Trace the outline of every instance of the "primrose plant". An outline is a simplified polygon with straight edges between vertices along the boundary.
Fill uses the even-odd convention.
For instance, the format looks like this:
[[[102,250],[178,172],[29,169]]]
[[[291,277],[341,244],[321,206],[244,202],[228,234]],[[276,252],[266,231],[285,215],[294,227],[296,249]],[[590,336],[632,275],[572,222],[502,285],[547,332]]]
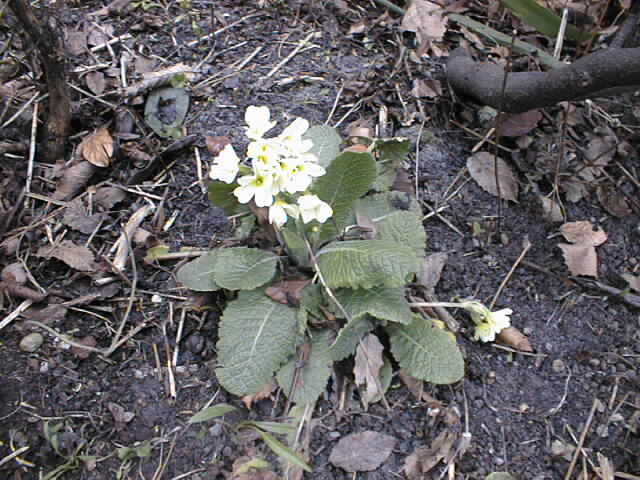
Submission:
[[[335,129],[327,126],[310,126],[305,119],[296,119],[276,136],[265,136],[276,126],[267,107],[248,107],[245,117],[248,146],[242,156],[228,144],[214,160],[210,173],[209,198],[229,216],[241,219],[236,238],[245,240],[257,227],[269,230],[273,243],[258,242],[263,248],[236,247],[214,249],[178,270],[178,280],[194,291],[239,291],[226,305],[219,325],[217,380],[231,393],[243,396],[256,394],[274,379],[291,401],[300,404],[314,402],[327,386],[332,364],[353,355],[379,360],[378,375],[365,375],[360,384],[372,402],[381,396],[390,379],[391,356],[413,377],[437,384],[448,384],[460,380],[464,374],[463,359],[453,334],[444,329],[439,322],[413,312],[404,291],[420,269],[425,255],[426,238],[420,207],[410,194],[391,190],[398,169],[410,150],[406,139],[361,139],[363,144],[341,151],[341,140]],[[381,353],[383,343],[390,345],[390,351]]]

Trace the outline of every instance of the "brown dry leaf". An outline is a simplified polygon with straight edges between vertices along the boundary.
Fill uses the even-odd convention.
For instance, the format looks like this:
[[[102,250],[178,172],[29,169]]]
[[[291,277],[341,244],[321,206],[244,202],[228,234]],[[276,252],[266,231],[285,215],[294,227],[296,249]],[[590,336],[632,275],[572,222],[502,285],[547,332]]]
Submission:
[[[438,97],[442,95],[442,89],[440,81],[431,79],[415,79],[413,82],[412,95],[417,98],[421,98],[423,97],[430,98],[434,98]]]
[[[94,232],[98,226],[105,218],[105,214],[101,213],[90,215],[88,215],[81,198],[77,198],[67,204],[67,207],[62,222],[64,224],[75,230],[88,235]]]
[[[356,212],[356,221],[357,225],[361,232],[360,238],[364,240],[370,240],[375,238],[377,233],[377,228],[375,222],[369,217],[357,211]]]
[[[601,185],[597,189],[597,196],[600,203],[607,212],[615,216],[620,218],[631,215],[632,211],[626,198],[622,192],[612,186]]]
[[[135,417],[135,413],[126,411],[122,406],[113,402],[108,402],[107,406],[113,417],[116,424],[116,429],[121,429],[124,425],[128,423]],[[120,424],[120,428],[118,428],[118,424]]]
[[[66,316],[67,310],[68,310],[66,306],[59,304],[52,304],[42,308],[32,307],[22,313],[22,318],[26,320],[31,320],[40,322],[46,324],[56,324],[63,320]]]
[[[25,269],[23,263],[19,262],[15,262],[4,267],[0,274],[0,279],[3,281],[8,281],[13,282],[17,284],[23,284],[27,281],[28,277]]]
[[[69,31],[66,35],[65,44],[67,51],[72,55],[81,55],[86,51],[87,47],[87,34],[83,31]]]
[[[367,20],[363,19],[361,20],[356,22],[351,25],[348,32],[348,35],[352,36],[357,35],[361,35],[365,34],[368,30],[369,28],[369,24]]]
[[[217,157],[220,153],[231,141],[228,136],[211,136],[207,135],[205,138],[206,146],[208,150],[212,157]]]
[[[541,202],[542,208],[542,215],[545,220],[552,222],[560,222],[564,220],[564,217],[561,206],[557,202],[552,199],[548,197],[542,196],[538,196]]]
[[[81,154],[83,158],[93,165],[100,167],[107,167],[110,165],[114,152],[114,142],[106,127],[101,127],[83,140],[79,148]]]
[[[607,239],[607,234],[602,230],[595,230],[592,224],[588,221],[577,221],[563,224],[560,228],[560,232],[567,241],[576,244],[584,244],[594,246],[598,246],[604,243]]]
[[[632,274],[626,273],[621,275],[628,284],[630,288],[637,292],[640,292],[640,276],[632,275],[634,274]]]
[[[500,135],[507,137],[516,137],[525,135],[535,128],[540,120],[542,119],[542,113],[538,110],[531,110],[526,112],[515,114],[509,114],[504,117],[500,125],[501,130]]]
[[[309,279],[301,279],[297,280],[286,280],[278,282],[269,287],[265,290],[265,294],[273,300],[279,303],[287,305],[296,304],[300,301],[304,287],[312,280]]]
[[[415,198],[415,184],[406,170],[400,167],[397,172],[396,176],[390,190],[406,193]]]
[[[424,382],[408,374],[404,369],[400,369],[398,373],[400,378],[410,392],[417,400],[425,402],[429,408],[436,409],[441,409],[444,405],[439,401],[426,392],[424,390]]]
[[[438,252],[425,257],[422,263],[421,269],[417,276],[418,283],[422,286],[428,289],[433,289],[438,283],[440,279],[442,271],[448,260],[448,255],[444,252]]]
[[[67,200],[74,197],[87,183],[92,176],[96,168],[94,165],[86,161],[80,161],[80,162],[71,166],[63,171],[62,178],[56,183],[56,189],[52,195],[55,200]]]
[[[353,433],[345,436],[333,447],[329,459],[331,464],[348,472],[371,471],[376,470],[389,456],[396,443],[396,439],[392,436],[373,431],[367,431],[359,433]]]
[[[517,350],[525,352],[533,352],[533,349],[527,337],[515,327],[511,326],[504,329],[498,334],[497,339],[502,344],[509,346]]]
[[[380,398],[384,393],[379,390],[378,386],[381,385],[380,370],[384,363],[382,352],[384,348],[378,339],[374,334],[367,334],[361,341],[356,350],[354,370],[355,382],[357,386],[361,389],[361,396],[365,405],[369,404],[377,398]]]
[[[272,471],[261,468],[265,461],[260,461],[260,466],[256,460],[256,459],[246,456],[242,456],[233,461],[230,480],[278,480],[278,478]]]
[[[85,77],[85,81],[89,89],[96,95],[101,95],[105,90],[106,84],[105,77],[103,73],[98,71],[94,71],[88,73]]]
[[[409,479],[414,480],[423,479],[425,474],[432,470],[436,465],[448,456],[457,438],[457,434],[449,430],[443,430],[433,441],[430,446],[419,447],[410,455],[405,460],[403,470]]]
[[[562,250],[565,263],[572,275],[577,275],[590,276],[596,278],[598,277],[597,268],[597,255],[595,249],[592,245],[584,244],[568,244],[562,243],[557,246]]]
[[[92,352],[90,350],[82,348],[72,345],[70,349],[70,352],[80,359],[88,359]],[[90,347],[96,347],[97,343],[95,337],[91,336],[86,336],[79,339],[74,340],[78,343]]]
[[[89,45],[94,46],[100,45],[106,43],[113,36],[114,32],[114,26],[109,24],[102,23],[99,27],[97,26],[90,29],[88,33],[87,41]]]
[[[518,202],[517,198],[519,189],[517,178],[510,166],[500,158],[496,158],[497,162],[494,162],[494,155],[487,152],[478,152],[467,159],[467,167],[471,176],[478,184],[482,189],[495,196],[498,196],[498,186],[499,185],[501,198],[513,201]],[[495,168],[497,163],[498,172],[498,185],[496,183]]]
[[[94,201],[105,210],[110,210],[117,204],[121,202],[126,199],[126,193],[124,190],[114,187],[100,187],[96,192],[94,196]]]
[[[401,30],[414,32],[417,37],[418,43],[423,51],[427,49],[432,41],[441,41],[447,29],[447,19],[440,5],[426,0],[414,0],[404,15],[401,25]]]
[[[258,392],[252,395],[246,395],[241,398],[247,409],[251,409],[252,403],[260,400],[270,398],[271,394],[272,394],[276,387],[274,381],[270,381]]]
[[[55,258],[65,263],[75,270],[87,272],[92,272],[96,271],[98,267],[95,262],[93,252],[88,248],[84,246],[75,245],[71,240],[64,240],[56,245],[49,245],[41,247],[37,252],[35,256],[47,258]]]

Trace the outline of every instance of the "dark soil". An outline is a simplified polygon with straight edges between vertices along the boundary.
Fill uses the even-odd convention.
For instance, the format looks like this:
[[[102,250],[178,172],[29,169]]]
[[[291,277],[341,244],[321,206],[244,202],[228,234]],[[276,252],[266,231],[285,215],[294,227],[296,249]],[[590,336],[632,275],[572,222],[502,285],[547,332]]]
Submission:
[[[390,410],[377,403],[364,411],[355,393],[342,402],[330,390],[314,410],[315,427],[310,448],[313,479],[402,479],[404,461],[417,447],[429,445],[447,425],[447,414],[459,417],[458,430],[471,432],[469,447],[451,461],[450,479],[483,479],[492,471],[507,471],[522,479],[564,479],[577,442],[583,441],[573,478],[608,459],[617,473],[640,476],[640,319],[638,309],[585,283],[571,281],[559,248],[558,225],[544,221],[527,171],[519,171],[522,184],[519,204],[498,202],[469,179],[465,164],[475,140],[449,123],[461,111],[475,107],[442,99],[435,103],[413,98],[410,76],[442,78],[442,61],[412,62],[398,32],[398,18],[370,5],[340,11],[330,2],[268,2],[270,6],[258,9],[255,1],[223,0],[211,4],[194,0],[188,10],[175,3],[143,11],[141,7],[122,17],[98,17],[99,24],[114,26],[113,36],[131,33],[125,49],[114,43],[115,61],[107,51],[71,56],[69,69],[105,62],[114,70],[123,52],[141,52],[166,67],[179,62],[200,64],[209,84],[194,91],[187,121],[188,134],[195,134],[204,165],[210,164],[203,135],[226,136],[241,145],[244,110],[250,105],[268,105],[280,124],[300,115],[315,124],[338,122],[342,134],[355,119],[375,123],[380,109],[388,109],[392,136],[405,136],[416,142],[421,132],[420,105],[426,114],[423,141],[407,169],[413,174],[418,163],[420,197],[432,208],[446,207],[426,219],[429,252],[447,252],[449,257],[435,295],[442,301],[472,296],[488,304],[522,250],[525,237],[533,246],[505,286],[495,308],[513,308],[512,324],[527,335],[536,353],[524,355],[496,345],[473,342],[471,325],[461,313],[454,313],[464,326],[457,337],[466,357],[466,379],[455,386],[426,386],[427,392],[444,406],[439,409],[417,400],[395,376],[388,398]],[[278,460],[258,438],[228,427],[240,419],[273,420],[283,413],[284,394],[256,402],[250,410],[218,386],[214,373],[218,318],[224,297],[195,295],[176,284],[174,273],[181,262],[145,263],[148,244],[135,247],[137,291],[126,329],[146,321],[148,325],[106,360],[93,353],[84,359],[48,333],[35,353],[22,352],[18,344],[29,331],[41,331],[17,318],[0,332],[0,460],[25,445],[28,451],[0,466],[0,479],[36,479],[66,463],[68,479],[229,479],[233,461],[242,456],[263,456],[279,469]],[[182,247],[211,248],[228,238],[234,224],[207,200],[198,180],[193,147],[179,152],[161,182],[140,190],[164,198],[155,218],[149,217],[142,226],[174,251]],[[589,220],[607,232],[608,241],[597,249],[601,282],[625,289],[620,274],[637,270],[640,252],[637,212],[621,219],[608,214],[591,194],[576,204],[566,202],[568,221]],[[0,256],[2,266],[22,259],[37,282],[51,294],[42,306],[65,302],[102,289],[61,262],[34,255],[48,241],[43,223],[24,231],[18,252]],[[40,319],[58,332],[96,339],[98,348],[108,347],[128,304],[133,273],[126,282],[118,279],[113,294],[69,310],[59,319],[49,313]],[[392,455],[377,471],[350,474],[328,463],[332,447],[346,434],[367,430],[384,432],[398,439]],[[102,259],[133,212],[146,203],[133,189],[92,238],[69,229],[64,237],[89,246]],[[114,119],[114,110],[74,91],[76,133],[89,132]],[[1,183],[5,213],[9,211],[26,179],[26,161],[8,156],[0,167],[11,184]],[[187,424],[188,418],[208,404],[229,403],[241,409],[220,423]],[[20,210],[4,240],[59,207],[29,198],[32,208]],[[89,14],[101,7],[95,2],[83,3],[63,13],[66,33],[91,24]],[[123,156],[98,179],[125,185],[141,165]],[[611,181],[637,198],[637,190],[616,167],[609,172]],[[309,46],[304,47],[269,78],[265,75],[314,30]],[[141,148],[154,155],[169,144],[150,133]],[[35,190],[49,196],[52,190],[43,179],[49,169],[37,164]],[[129,459],[118,458],[118,448],[149,445],[151,449]],[[57,453],[45,437],[45,425],[63,432]],[[630,173],[637,171],[638,157],[633,154],[619,160]],[[22,302],[5,295],[3,319]],[[361,19],[367,22],[366,34],[349,35],[349,28]],[[445,478],[447,466],[441,463],[423,478]],[[557,125],[545,121],[539,135],[558,135]],[[50,235],[59,236],[61,224],[53,219],[46,224]],[[617,133],[635,145],[632,126]],[[110,87],[105,99],[117,103],[124,100]],[[169,373],[165,365],[178,347],[178,360]],[[87,88],[78,73],[70,73],[70,83]],[[163,219],[177,216],[169,230],[162,230]],[[73,464],[74,453],[95,458]],[[181,319],[184,324],[181,344],[175,344]],[[28,142],[28,127],[14,134]],[[230,26],[208,41],[203,35]],[[130,104],[141,120],[144,106]],[[485,233],[474,235],[474,223]]]

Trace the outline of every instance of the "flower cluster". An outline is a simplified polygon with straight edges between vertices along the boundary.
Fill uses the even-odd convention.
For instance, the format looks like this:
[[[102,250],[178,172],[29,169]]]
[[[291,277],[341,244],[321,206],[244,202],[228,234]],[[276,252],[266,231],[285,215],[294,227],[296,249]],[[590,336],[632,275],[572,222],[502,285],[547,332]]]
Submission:
[[[227,145],[214,160],[210,173],[212,179],[222,181],[229,184],[237,180],[238,187],[233,192],[240,203],[247,203],[253,200],[258,207],[269,207],[269,221],[279,227],[286,223],[288,217],[301,218],[305,224],[313,220],[323,223],[333,214],[331,207],[315,195],[306,193],[314,178],[324,175],[326,170],[317,163],[317,157],[310,151],[313,145],[312,140],[302,138],[309,127],[308,120],[297,118],[276,137],[267,138],[263,136],[275,126],[276,122],[270,120],[270,113],[268,107],[249,106],[245,112],[246,134],[251,141],[248,146],[246,156],[250,167],[244,166],[231,145]]]

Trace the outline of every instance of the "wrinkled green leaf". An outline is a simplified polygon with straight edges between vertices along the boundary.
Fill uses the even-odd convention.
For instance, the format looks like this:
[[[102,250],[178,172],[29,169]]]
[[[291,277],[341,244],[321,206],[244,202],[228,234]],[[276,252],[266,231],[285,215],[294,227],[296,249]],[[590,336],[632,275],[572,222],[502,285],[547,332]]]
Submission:
[[[282,422],[254,421],[245,421],[238,424],[238,428],[251,427],[256,427],[262,430],[270,432],[276,434],[282,434],[287,435],[291,433],[296,431],[296,427],[290,423]]]
[[[310,151],[318,158],[318,162],[321,166],[326,167],[339,155],[340,151],[341,138],[334,127],[326,125],[313,126],[303,135],[303,139],[307,139],[312,140],[313,146]]]
[[[397,287],[404,286],[420,268],[419,259],[414,250],[410,248],[391,241],[381,240],[353,240],[355,241],[334,242],[321,249],[316,255],[319,267],[329,288],[347,287],[352,288],[369,288],[379,285],[389,287]]]
[[[181,267],[177,274],[177,280],[189,289],[196,291],[214,291],[220,288],[215,281],[215,273],[219,250],[212,250],[205,254]]]
[[[464,376],[464,361],[453,334],[438,327],[430,320],[423,318],[419,315],[414,315],[414,321],[409,325],[392,324],[388,328],[391,340],[392,353],[402,368],[415,378],[437,384],[449,384],[459,381]]]
[[[371,317],[365,316],[347,323],[339,332],[329,350],[331,356],[334,361],[340,361],[349,356],[354,354],[359,341],[368,333],[372,331],[376,326]]]
[[[294,221],[289,221],[281,228],[280,233],[284,241],[289,256],[301,267],[308,267],[310,263],[309,253],[303,237],[298,231]]]
[[[400,192],[389,192],[374,195],[370,195],[358,200],[355,207],[356,212],[369,218],[373,222],[376,232],[375,240],[391,240],[414,249],[418,256],[423,257],[425,253],[426,241],[426,233],[422,221],[422,212],[416,200],[408,194]]]
[[[215,279],[219,286],[231,290],[252,290],[269,282],[275,274],[278,258],[275,254],[261,249],[244,247],[235,247],[219,250],[218,257],[215,267]]]
[[[325,391],[331,372],[332,359],[329,350],[329,330],[312,332],[311,351],[308,359],[305,363],[299,370],[296,384],[291,400],[297,404],[305,404],[315,402],[320,395]],[[279,370],[276,377],[279,385],[285,395],[289,395],[296,369],[297,359],[294,357]]]
[[[317,194],[319,198],[330,205],[333,210],[333,216],[322,226],[321,237],[322,241],[334,238],[346,225],[346,219],[356,199],[364,195],[369,189],[376,176],[376,165],[373,156],[367,153],[344,152],[334,159],[328,167],[325,175],[317,179],[312,190]]]
[[[237,410],[237,408],[229,404],[221,403],[204,409],[200,411],[191,417],[188,421],[189,424],[203,422],[222,416],[226,414]]]
[[[376,140],[376,150],[379,154],[376,164],[378,172],[377,177],[372,186],[372,189],[380,192],[389,190],[393,184],[395,178],[403,160],[407,158],[410,148],[410,143],[407,139],[399,138],[392,138],[390,139]]]
[[[551,10],[539,4],[534,0],[502,0],[500,1],[525,23],[533,27],[543,34],[555,39],[557,36],[562,19]],[[579,30],[571,25],[567,25],[565,32],[566,37],[574,41],[579,42],[589,40],[593,35]]]
[[[219,339],[217,345],[219,367],[216,372],[219,381],[224,388],[233,394],[241,396],[255,394],[263,388],[285,361],[295,353],[297,334],[296,310],[273,301],[264,295],[262,290],[240,291],[237,299],[229,303],[223,313],[219,328]]]
[[[411,323],[413,314],[405,297],[404,287],[388,288],[378,286],[370,289],[338,289],[334,292],[337,299],[352,319],[355,320],[367,314],[379,319],[405,324]],[[334,303],[331,307],[333,313],[339,317],[344,316]]]

